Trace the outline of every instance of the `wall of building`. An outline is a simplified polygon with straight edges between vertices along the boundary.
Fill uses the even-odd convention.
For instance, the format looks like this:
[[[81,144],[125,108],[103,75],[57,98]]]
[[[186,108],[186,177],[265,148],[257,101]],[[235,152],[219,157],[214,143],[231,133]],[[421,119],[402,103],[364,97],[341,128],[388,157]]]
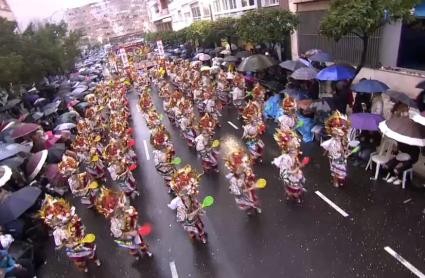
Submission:
[[[386,66],[395,67],[397,66],[398,55],[400,44],[401,33],[402,27],[402,22],[401,21],[391,24],[386,24],[382,30],[382,34],[381,43],[379,51],[379,60],[382,66]]]
[[[6,18],[7,20],[12,21],[16,21],[16,19],[6,0],[0,0],[0,17]]]

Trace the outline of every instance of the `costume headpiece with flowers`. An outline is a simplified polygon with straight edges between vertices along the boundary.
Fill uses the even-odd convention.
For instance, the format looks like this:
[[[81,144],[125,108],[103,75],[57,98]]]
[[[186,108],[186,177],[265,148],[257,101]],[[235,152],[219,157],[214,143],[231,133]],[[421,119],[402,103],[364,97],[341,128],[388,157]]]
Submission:
[[[213,132],[215,128],[217,123],[215,119],[208,113],[204,114],[199,120],[199,129],[202,131],[208,131],[206,132],[211,133]]]
[[[116,192],[102,186],[100,190],[100,193],[96,199],[95,205],[98,212],[102,214],[106,217],[108,217],[113,214],[116,208],[123,206],[125,206],[128,202],[124,193],[122,192]]]
[[[252,164],[252,160],[246,152],[242,149],[239,149],[234,151],[229,155],[225,161],[225,164],[229,171],[233,173],[240,173],[244,172],[247,168],[250,168]]]
[[[325,125],[326,130],[329,135],[338,137],[342,137],[346,136],[350,128],[351,124],[346,115],[341,114],[339,111],[336,111],[326,120]]]
[[[39,217],[43,220],[45,224],[52,228],[63,225],[69,222],[69,221],[75,213],[75,208],[70,206],[68,202],[61,198],[55,198],[47,193],[39,211]]]
[[[175,172],[170,183],[170,185],[174,192],[179,196],[195,196],[199,194],[199,184],[200,176],[189,164],[180,169]]]
[[[290,129],[285,130],[283,131],[280,129],[276,129],[276,133],[274,134],[274,138],[280,149],[286,152],[297,150],[299,150],[300,146],[300,139],[297,133]]]
[[[58,169],[60,174],[67,176],[71,175],[77,171],[78,169],[79,163],[74,157],[67,155],[63,155],[62,157],[62,161],[58,163]]]
[[[251,122],[261,117],[261,109],[257,101],[249,101],[248,103],[242,112],[242,116],[245,121],[247,122]]]
[[[282,102],[282,106],[283,110],[286,114],[291,115],[295,113],[296,111],[296,106],[297,108],[296,102],[294,98],[290,96],[286,96],[283,100]]]
[[[152,146],[156,149],[161,149],[167,146],[171,138],[169,133],[163,125],[160,125],[152,131],[150,138],[150,142]]]

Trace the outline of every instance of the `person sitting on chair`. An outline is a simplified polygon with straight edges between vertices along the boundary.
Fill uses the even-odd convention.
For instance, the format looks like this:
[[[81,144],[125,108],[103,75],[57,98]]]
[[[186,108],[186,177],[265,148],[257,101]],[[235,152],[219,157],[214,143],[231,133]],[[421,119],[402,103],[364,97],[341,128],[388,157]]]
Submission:
[[[383,179],[389,183],[393,183],[394,185],[398,185],[402,184],[402,176],[404,171],[410,169],[418,161],[419,157],[420,148],[416,146],[413,146],[402,143],[398,143],[398,151],[397,156],[387,162],[383,167],[388,171],[387,177]]]

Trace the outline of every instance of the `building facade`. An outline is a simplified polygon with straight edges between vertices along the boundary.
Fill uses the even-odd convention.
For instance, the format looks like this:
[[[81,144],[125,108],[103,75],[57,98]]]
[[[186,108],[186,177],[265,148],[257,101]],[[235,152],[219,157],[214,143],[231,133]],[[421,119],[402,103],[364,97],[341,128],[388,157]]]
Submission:
[[[16,19],[6,0],[0,0],[0,17],[6,18],[6,19],[10,21],[15,21],[16,23]]]
[[[150,23],[147,8],[147,2],[144,0],[104,0],[80,7],[67,10],[64,18],[71,30],[79,30],[83,31],[86,41],[92,44],[97,42],[102,43],[107,42],[111,39],[124,36],[131,34],[142,34],[146,32],[152,31],[153,28]]]

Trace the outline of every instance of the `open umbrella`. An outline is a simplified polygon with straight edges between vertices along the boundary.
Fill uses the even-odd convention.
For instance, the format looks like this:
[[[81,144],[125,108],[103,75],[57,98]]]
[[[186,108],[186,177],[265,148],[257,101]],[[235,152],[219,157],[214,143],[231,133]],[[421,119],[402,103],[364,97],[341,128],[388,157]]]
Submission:
[[[33,206],[37,200],[41,193],[41,189],[34,187],[25,187],[13,193],[8,197],[0,205],[0,225],[2,225],[17,219],[27,210]]]
[[[34,121],[36,121],[40,119],[44,116],[44,113],[42,112],[36,111],[38,112],[35,112],[31,114],[31,119]]]
[[[305,67],[304,68],[300,68],[296,70],[289,76],[296,80],[312,80],[316,78],[317,72],[313,68],[309,68]]]
[[[231,53],[231,51],[227,49],[223,50],[220,52],[220,54],[225,55],[230,55]]]
[[[220,53],[223,49],[224,51],[224,47],[217,47],[213,50],[215,54],[216,53]]]
[[[277,81],[271,80],[267,81],[263,80],[260,80],[261,85],[262,85],[269,90],[275,92],[279,92],[284,89],[285,89],[285,86],[281,83]]]
[[[420,89],[424,89],[425,91],[425,80],[422,81],[416,85],[416,88]]]
[[[71,112],[67,112],[59,116],[57,122],[56,120],[57,125],[64,123],[76,123],[78,120],[80,116],[78,113],[79,112],[72,111]]]
[[[76,127],[76,124],[72,123],[62,123],[64,124],[60,124],[54,128],[54,131],[57,131],[68,130],[72,129]]]
[[[211,56],[207,54],[203,53],[199,53],[201,54],[197,55],[197,59],[200,61],[207,61],[211,59]]]
[[[304,68],[307,67],[306,65],[298,60],[287,60],[285,61],[280,63],[279,66],[285,69],[293,72],[294,71],[300,68]]]
[[[23,100],[20,99],[11,99],[13,100],[9,100],[4,106],[0,107],[0,112],[3,112],[15,107],[17,105]]]
[[[307,58],[311,61],[319,62],[323,63],[328,62],[332,62],[333,60],[332,56],[328,53],[324,52],[319,52]]]
[[[236,62],[240,60],[239,58],[235,56],[229,55],[228,57],[227,55],[224,59],[224,63],[225,62],[233,63]]]
[[[24,145],[15,143],[12,143],[8,144],[0,144],[0,161],[14,156],[20,153],[29,153],[31,150],[31,146]]]
[[[14,129],[11,135],[11,138],[14,139],[20,138],[25,136],[41,128],[41,126],[36,124],[28,123],[23,123],[14,128]]]
[[[405,94],[404,93],[393,90],[390,90],[386,91],[386,93],[393,101],[397,102],[401,102],[409,106],[410,107],[417,108],[417,104],[415,101]]]
[[[39,98],[34,102],[34,106],[39,107],[41,107],[45,105],[48,101],[46,98]]]
[[[243,60],[239,66],[237,70],[239,71],[246,72],[258,72],[266,69],[276,64],[276,61],[271,58],[271,57],[264,55],[260,54],[256,54],[248,57]]]
[[[343,65],[333,65],[331,66],[326,68],[322,70],[318,73],[316,77],[318,80],[325,81],[335,81],[353,79],[355,76],[356,72],[355,68]]]
[[[61,143],[57,143],[50,148],[48,150],[47,162],[50,163],[59,163],[62,159],[62,157],[66,150],[66,148],[65,144]]]
[[[384,92],[388,90],[389,88],[386,84],[382,82],[377,80],[370,79],[368,80],[363,80],[356,84],[352,85],[352,89],[356,92],[367,93],[373,93]]]
[[[82,102],[78,103],[76,106],[75,104],[75,108],[80,114],[84,114],[86,109],[89,107],[89,103],[85,102]]]
[[[397,141],[403,143],[410,145],[423,147],[425,144],[425,127],[414,121],[408,117],[394,117],[389,120],[380,123],[379,128],[384,135]]]
[[[318,53],[323,52],[323,50],[319,49],[309,49],[311,50],[307,50],[304,54],[304,56],[308,58]]]
[[[425,126],[425,112],[420,113],[422,114],[415,114],[412,118],[412,120],[424,126]]]
[[[10,179],[12,176],[12,169],[10,167],[3,165],[4,166],[0,166],[0,187],[4,186]]]
[[[354,113],[350,115],[350,119],[352,127],[356,129],[363,130],[373,131],[377,131],[380,123],[385,120],[384,117],[378,114],[366,113]]]
[[[9,167],[13,169],[16,169],[22,165],[25,160],[25,158],[18,156],[16,156],[11,158],[3,160],[0,163],[0,165],[4,165]]]
[[[33,180],[40,172],[47,158],[48,152],[47,150],[43,150],[38,152],[31,155],[27,161],[25,170],[29,180]]]
[[[240,51],[236,53],[235,56],[239,58],[244,58],[250,56],[250,53],[247,51]]]
[[[63,176],[59,171],[58,164],[49,164],[48,166],[47,164],[44,174],[48,180],[51,185],[55,186],[64,184],[66,181],[66,177]]]

